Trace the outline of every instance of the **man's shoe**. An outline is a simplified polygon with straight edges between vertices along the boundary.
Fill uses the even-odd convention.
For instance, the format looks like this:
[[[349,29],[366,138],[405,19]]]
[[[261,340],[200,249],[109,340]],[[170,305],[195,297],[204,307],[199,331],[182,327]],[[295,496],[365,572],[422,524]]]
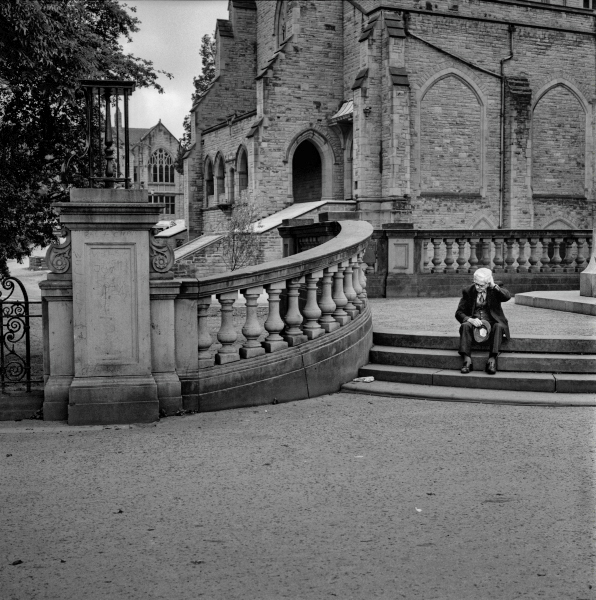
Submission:
[[[491,375],[492,375],[496,374],[497,370],[496,359],[492,357],[488,359],[486,366],[486,372]]]
[[[461,373],[463,374],[467,374],[473,371],[473,364],[471,358],[466,358],[463,365],[461,369]]]

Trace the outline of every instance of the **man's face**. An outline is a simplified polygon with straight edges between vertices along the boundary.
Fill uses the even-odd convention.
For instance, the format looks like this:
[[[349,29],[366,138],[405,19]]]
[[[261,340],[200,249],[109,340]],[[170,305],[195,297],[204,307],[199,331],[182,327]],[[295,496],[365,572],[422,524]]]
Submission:
[[[485,292],[488,287],[488,283],[481,283],[474,281],[474,284],[477,292],[480,293]]]

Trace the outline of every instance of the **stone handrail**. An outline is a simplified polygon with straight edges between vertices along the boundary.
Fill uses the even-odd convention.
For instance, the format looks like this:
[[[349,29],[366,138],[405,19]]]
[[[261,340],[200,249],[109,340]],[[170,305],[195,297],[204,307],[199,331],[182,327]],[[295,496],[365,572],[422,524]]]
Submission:
[[[205,278],[199,280],[198,307],[199,368],[206,368],[273,353],[300,345],[340,328],[357,319],[367,306],[365,266],[363,260],[365,248],[373,232],[373,227],[365,221],[339,221],[340,231],[335,238],[313,249],[285,258]],[[210,349],[214,342],[207,326],[208,311],[214,294],[221,306],[220,314],[221,324],[216,338],[222,346],[213,357]],[[246,299],[246,319],[241,331],[246,340],[239,350],[236,344],[238,335],[233,325],[233,306],[237,299],[239,290]],[[269,307],[264,329],[269,334],[263,342],[258,341],[264,331],[257,318],[257,300],[265,290]],[[306,299],[301,308],[299,301],[301,290]],[[284,309],[280,311],[281,294],[285,296]]]
[[[532,230],[512,229],[490,230],[448,230],[431,229],[427,230],[390,230],[386,232],[389,239],[414,240],[415,250],[412,256],[411,272],[436,274],[473,273],[477,268],[484,267],[492,269],[496,273],[580,273],[587,267],[592,251],[592,232],[588,230]]]

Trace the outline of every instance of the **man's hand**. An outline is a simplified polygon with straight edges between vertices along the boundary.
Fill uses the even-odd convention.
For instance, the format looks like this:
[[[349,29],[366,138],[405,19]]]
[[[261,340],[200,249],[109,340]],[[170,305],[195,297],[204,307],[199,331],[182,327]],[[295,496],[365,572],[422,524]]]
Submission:
[[[470,322],[474,327],[478,327],[477,328],[482,326],[482,322],[480,319],[472,318],[471,318],[467,321]]]

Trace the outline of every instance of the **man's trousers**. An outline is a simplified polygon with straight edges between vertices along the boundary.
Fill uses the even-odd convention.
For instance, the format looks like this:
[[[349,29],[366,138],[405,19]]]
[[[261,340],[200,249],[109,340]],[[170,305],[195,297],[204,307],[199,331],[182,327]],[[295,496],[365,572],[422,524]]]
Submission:
[[[501,324],[494,322],[491,325],[491,330],[489,335],[488,344],[480,344],[480,348],[488,348],[489,352],[496,355],[500,352],[500,347],[502,342],[505,329]],[[458,352],[462,355],[471,355],[471,349],[474,339],[473,334],[475,327],[468,321],[467,321],[460,325],[460,342]]]

